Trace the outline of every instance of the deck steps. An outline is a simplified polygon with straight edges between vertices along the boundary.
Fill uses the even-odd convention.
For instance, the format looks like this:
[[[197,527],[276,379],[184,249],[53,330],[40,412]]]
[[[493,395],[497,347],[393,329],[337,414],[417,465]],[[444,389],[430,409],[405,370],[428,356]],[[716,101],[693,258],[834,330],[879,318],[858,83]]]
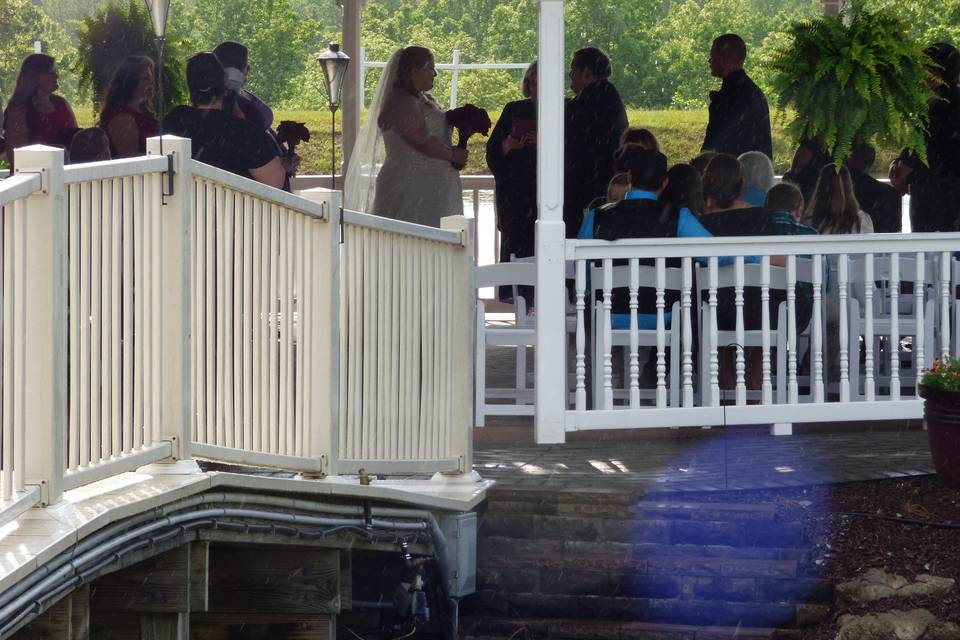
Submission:
[[[490,493],[478,532],[478,593],[462,603],[464,615],[482,617],[492,625],[518,620],[533,621],[537,638],[588,637],[723,638],[721,629],[741,627],[741,637],[775,637],[773,629],[792,630],[812,624],[825,613],[833,595],[831,583],[808,573],[810,551],[802,524],[774,503],[701,502],[679,499],[653,500],[619,492],[535,491],[497,488]],[[596,625],[598,635],[563,636],[560,623],[574,618],[578,625]],[[664,636],[642,625],[677,626]],[[632,624],[639,636],[608,629],[623,629]],[[748,627],[753,635],[742,635]]]
[[[799,631],[770,628],[758,628],[663,624],[661,623],[604,621],[571,619],[544,620],[540,619],[466,617],[461,622],[461,639],[466,640],[501,640],[508,638],[515,640],[700,640],[796,640],[799,636]]]

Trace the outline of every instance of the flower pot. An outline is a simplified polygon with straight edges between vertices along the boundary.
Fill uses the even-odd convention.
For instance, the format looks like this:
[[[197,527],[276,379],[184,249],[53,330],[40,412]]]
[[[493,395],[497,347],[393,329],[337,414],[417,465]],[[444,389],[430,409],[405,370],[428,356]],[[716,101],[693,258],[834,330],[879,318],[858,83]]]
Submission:
[[[960,391],[948,391],[920,385],[919,395],[924,398],[924,419],[928,434],[931,454],[938,477],[945,486],[960,489]]]

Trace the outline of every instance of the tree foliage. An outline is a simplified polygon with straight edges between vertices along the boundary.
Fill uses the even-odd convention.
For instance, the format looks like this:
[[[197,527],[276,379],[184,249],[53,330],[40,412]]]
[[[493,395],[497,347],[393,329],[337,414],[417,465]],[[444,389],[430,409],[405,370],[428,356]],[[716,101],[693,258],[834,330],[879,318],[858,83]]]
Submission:
[[[29,0],[0,0],[0,95],[7,97],[12,93],[22,60],[28,55],[34,52],[34,41],[42,41],[44,52],[54,57],[61,72],[60,83],[62,92],[69,101],[76,100],[77,84],[70,73],[62,73],[72,67],[76,54],[65,32]]]
[[[788,29],[789,41],[772,59],[771,65],[775,72],[773,82],[780,109],[793,108],[796,114],[788,129],[796,140],[806,137],[820,140],[839,166],[855,144],[876,138],[879,142],[915,150],[922,156],[925,148],[923,135],[928,99],[934,95],[925,82],[928,75],[924,68],[923,48],[909,33],[908,26],[889,9],[868,10],[860,0],[856,0],[842,17],[823,16],[793,23]]]

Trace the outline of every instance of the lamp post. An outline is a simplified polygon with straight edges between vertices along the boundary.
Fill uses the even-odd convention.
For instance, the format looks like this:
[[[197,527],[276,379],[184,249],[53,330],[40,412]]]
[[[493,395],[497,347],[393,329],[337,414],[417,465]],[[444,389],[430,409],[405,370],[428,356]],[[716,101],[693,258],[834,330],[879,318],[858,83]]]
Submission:
[[[332,160],[331,171],[332,189],[336,191],[336,158],[335,135],[336,130],[335,119],[335,113],[339,109],[344,76],[350,60],[349,56],[341,51],[338,43],[331,43],[328,49],[317,58],[317,62],[321,65],[323,71],[327,89],[329,106],[332,116],[331,150]]]
[[[156,72],[157,84],[157,95],[159,128],[158,126],[160,153],[163,156],[163,129],[162,124],[164,115],[163,68],[163,51],[165,39],[165,32],[167,24],[169,11],[169,0],[145,0],[146,5],[154,31],[157,51],[157,68]],[[173,195],[173,158],[170,154],[168,161],[170,168],[168,172],[168,182],[169,192],[162,195]]]

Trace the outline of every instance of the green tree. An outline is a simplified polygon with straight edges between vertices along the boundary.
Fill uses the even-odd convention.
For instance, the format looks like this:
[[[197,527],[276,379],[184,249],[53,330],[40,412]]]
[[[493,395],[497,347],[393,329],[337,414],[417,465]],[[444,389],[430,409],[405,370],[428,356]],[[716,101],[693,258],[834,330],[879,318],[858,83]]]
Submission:
[[[34,52],[34,41],[42,41],[44,52],[54,57],[61,72],[60,90],[69,101],[74,102],[77,98],[77,84],[71,74],[62,72],[69,70],[74,62],[76,54],[65,32],[45,15],[38,7],[28,0],[0,0],[0,94],[8,96],[12,93],[22,60],[28,55]]]
[[[99,109],[104,92],[117,65],[126,55],[144,55],[157,60],[153,29],[143,3],[136,0],[129,0],[124,4],[110,4],[82,21],[78,31],[78,61],[76,67],[81,86],[90,90],[95,112]],[[190,46],[177,34],[183,30],[168,27],[164,55],[164,66],[161,78],[164,87],[165,111],[171,106],[186,103],[187,97],[184,73],[184,51],[190,51]],[[182,14],[184,10],[182,3],[174,1],[171,5],[171,15]]]
[[[290,0],[206,0],[195,3],[195,42],[200,48],[210,50],[225,39],[242,43],[249,48],[251,69],[247,87],[269,104],[286,103],[302,89],[293,80],[303,77],[309,66],[315,66],[314,58],[317,51],[325,47],[325,42],[321,44],[323,25],[312,19],[299,15],[293,10]]]

